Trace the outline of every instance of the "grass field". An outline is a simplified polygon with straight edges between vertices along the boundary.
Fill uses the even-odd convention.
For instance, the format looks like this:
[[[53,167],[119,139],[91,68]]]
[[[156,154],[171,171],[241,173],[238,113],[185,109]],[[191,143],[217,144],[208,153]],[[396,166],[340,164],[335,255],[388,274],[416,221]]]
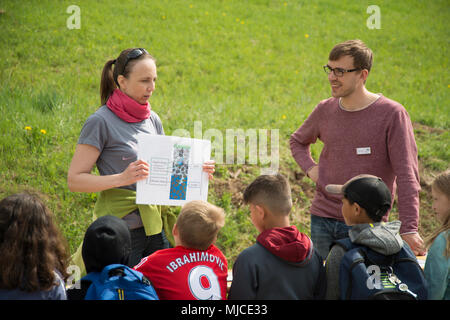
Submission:
[[[374,50],[374,64],[366,87],[371,91],[380,93],[403,104],[408,111],[414,124],[421,168],[421,235],[426,236],[435,225],[429,202],[429,184],[434,174],[448,168],[450,162],[449,47],[450,4],[448,0],[420,1],[379,1],[381,29],[369,29],[367,25],[369,1],[276,1],[268,0],[240,1],[211,0],[199,1],[12,1],[0,0],[0,135],[0,197],[26,189],[40,193],[55,214],[72,251],[77,247],[91,219],[96,194],[71,193],[66,182],[67,171],[84,120],[99,107],[99,84],[101,71],[106,61],[117,57],[121,50],[131,47],[144,47],[157,59],[158,71],[157,88],[150,102],[163,121],[166,134],[184,128],[193,134],[194,121],[201,121],[203,131],[216,128],[224,133],[227,128],[258,129],[279,129],[280,171],[290,177],[295,202],[291,221],[309,234],[308,210],[314,186],[302,173],[290,155],[288,144],[289,135],[298,128],[319,101],[330,96],[330,88],[322,68],[333,45],[344,40],[359,38]],[[218,244],[232,264],[238,253],[254,241],[256,233],[248,217],[248,209],[241,206],[242,188],[260,173],[256,165],[225,164],[217,166],[217,172],[211,185],[209,200],[225,208],[227,215],[226,225],[219,236]],[[75,3],[80,9],[81,29],[68,29],[67,20],[72,15],[65,10]],[[311,149],[316,160],[322,147],[318,144]]]

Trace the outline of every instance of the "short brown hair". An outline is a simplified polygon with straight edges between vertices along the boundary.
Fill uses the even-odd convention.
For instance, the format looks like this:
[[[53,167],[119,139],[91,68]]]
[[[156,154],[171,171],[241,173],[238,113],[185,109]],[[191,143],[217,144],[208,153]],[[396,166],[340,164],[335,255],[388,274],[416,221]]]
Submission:
[[[355,68],[371,70],[373,58],[373,53],[371,49],[367,47],[363,41],[357,39],[355,40],[349,40],[339,44],[335,45],[331,51],[328,59],[331,61],[335,61],[346,55],[353,57],[354,63]]]
[[[204,201],[196,200],[187,203],[183,206],[176,222],[181,242],[187,247],[199,250],[206,250],[214,241],[220,229],[224,226],[225,220],[225,214],[223,209]]]
[[[290,187],[288,180],[282,174],[278,174],[274,175],[262,175],[256,178],[244,191],[244,202],[247,204],[251,204],[262,205],[272,213],[277,214],[288,215],[292,207],[292,201]]]

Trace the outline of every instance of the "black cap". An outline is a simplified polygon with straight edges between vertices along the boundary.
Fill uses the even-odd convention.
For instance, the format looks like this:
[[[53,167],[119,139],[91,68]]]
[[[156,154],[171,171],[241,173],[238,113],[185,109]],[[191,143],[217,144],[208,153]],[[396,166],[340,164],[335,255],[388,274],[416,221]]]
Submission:
[[[359,175],[349,180],[343,185],[327,185],[325,189],[329,192],[335,194],[342,194],[348,199],[359,204],[363,208],[365,209],[370,218],[376,221],[381,221],[381,219],[391,207],[391,192],[381,178],[375,176],[363,174],[365,175]]]
[[[131,236],[126,222],[114,216],[108,215],[99,218],[92,223],[86,231],[82,247],[82,255],[85,266],[88,273],[93,272],[101,272],[105,266],[112,264],[127,264],[131,250]]]

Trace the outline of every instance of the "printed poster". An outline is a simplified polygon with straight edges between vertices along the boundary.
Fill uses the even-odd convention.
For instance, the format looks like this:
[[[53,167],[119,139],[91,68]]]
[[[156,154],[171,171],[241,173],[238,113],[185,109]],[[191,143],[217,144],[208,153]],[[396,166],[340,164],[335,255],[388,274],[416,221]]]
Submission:
[[[211,142],[208,140],[194,139],[174,136],[152,135],[138,135],[138,158],[146,161],[149,165],[149,174],[148,178],[137,182],[136,199],[136,204],[155,204],[162,205],[181,206],[185,203],[194,200],[202,200],[207,201],[208,189],[208,174],[202,171],[202,166],[205,161],[210,160],[211,150]]]

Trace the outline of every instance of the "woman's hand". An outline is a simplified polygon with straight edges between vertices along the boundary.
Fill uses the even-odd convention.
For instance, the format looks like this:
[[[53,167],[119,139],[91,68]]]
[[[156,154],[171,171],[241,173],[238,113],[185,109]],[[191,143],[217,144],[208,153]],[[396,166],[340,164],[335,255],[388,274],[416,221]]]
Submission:
[[[203,163],[203,171],[209,174],[208,175],[209,180],[213,179],[213,174],[215,171],[215,161],[213,160],[208,160]]]
[[[146,162],[142,160],[136,160],[138,161],[131,162],[125,170],[120,174],[122,182],[122,185],[128,185],[136,183],[136,182],[147,178],[149,174],[149,164]]]

